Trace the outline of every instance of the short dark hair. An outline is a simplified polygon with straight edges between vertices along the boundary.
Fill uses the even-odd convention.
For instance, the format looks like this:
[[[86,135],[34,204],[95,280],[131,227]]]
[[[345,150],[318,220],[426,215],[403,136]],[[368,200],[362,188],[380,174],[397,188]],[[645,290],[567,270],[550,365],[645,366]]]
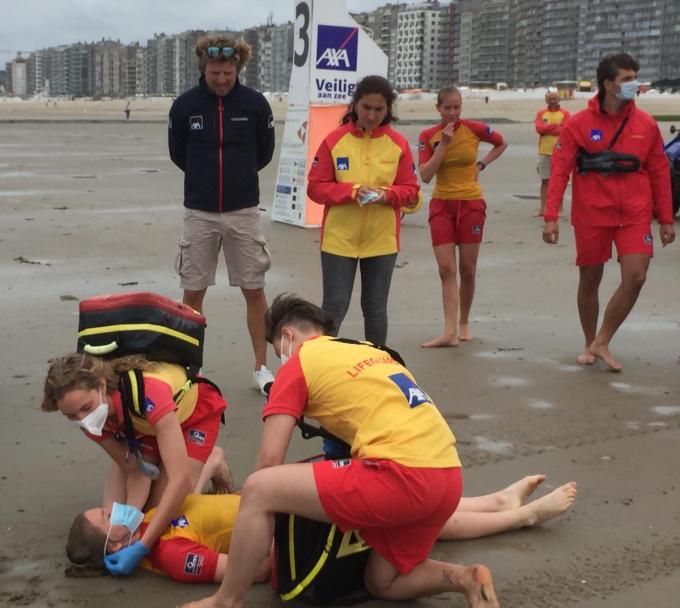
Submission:
[[[603,58],[598,65],[597,70],[597,78],[598,90],[601,95],[605,93],[604,82],[606,80],[614,81],[619,69],[632,70],[637,73],[640,68],[638,62],[626,53],[610,54]]]
[[[381,123],[381,126],[389,124],[398,119],[393,113],[393,105],[397,98],[397,95],[388,80],[381,76],[375,75],[370,75],[363,78],[357,83],[348,107],[347,111],[342,118],[341,123],[345,124],[351,120],[355,122],[358,118],[356,110],[356,105],[362,97],[366,95],[377,94],[382,95],[386,101],[387,109],[387,114]]]
[[[300,327],[313,328],[325,335],[332,335],[336,329],[336,325],[332,318],[324,310],[310,302],[293,294],[284,294],[277,295],[265,314],[265,329],[267,342],[272,343],[280,334],[283,325],[292,324]]]
[[[101,530],[96,527],[86,518],[84,513],[79,513],[74,520],[69,533],[66,549],[67,557],[72,563],[87,569],[105,571],[103,557],[106,542],[106,534]]]

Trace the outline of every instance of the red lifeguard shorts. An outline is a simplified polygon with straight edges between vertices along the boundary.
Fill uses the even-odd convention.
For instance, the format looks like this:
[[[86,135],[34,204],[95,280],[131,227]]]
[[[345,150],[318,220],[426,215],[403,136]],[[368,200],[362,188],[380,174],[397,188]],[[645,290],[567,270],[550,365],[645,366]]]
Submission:
[[[444,524],[457,508],[462,492],[461,468],[416,468],[406,467],[390,460],[344,459],[320,461],[313,464],[316,484],[322,505],[329,518],[343,531],[358,530],[367,544],[388,561],[402,574],[406,574],[427,558]]]
[[[597,227],[578,225],[574,225],[574,232],[577,256],[576,257],[576,266],[587,266],[603,264],[611,258],[612,252],[612,242],[616,245],[617,254],[619,258],[625,255],[636,254],[642,254],[653,255],[653,239],[651,231],[651,225],[647,224],[625,226]]]
[[[434,198],[430,200],[429,213],[429,222],[433,246],[454,243],[458,244],[481,243],[483,236],[483,232],[486,216],[486,202],[482,199],[467,200],[439,199]]]

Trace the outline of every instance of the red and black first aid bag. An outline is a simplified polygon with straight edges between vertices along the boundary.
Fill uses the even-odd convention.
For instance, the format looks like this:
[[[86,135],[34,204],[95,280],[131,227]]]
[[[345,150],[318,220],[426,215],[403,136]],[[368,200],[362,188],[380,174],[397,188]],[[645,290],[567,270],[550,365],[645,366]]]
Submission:
[[[202,367],[205,324],[205,317],[187,305],[151,292],[134,292],[119,294],[102,295],[82,300],[79,306],[79,321],[77,350],[106,358],[112,358],[135,354],[143,354],[147,359],[179,364],[190,370],[197,371]]]

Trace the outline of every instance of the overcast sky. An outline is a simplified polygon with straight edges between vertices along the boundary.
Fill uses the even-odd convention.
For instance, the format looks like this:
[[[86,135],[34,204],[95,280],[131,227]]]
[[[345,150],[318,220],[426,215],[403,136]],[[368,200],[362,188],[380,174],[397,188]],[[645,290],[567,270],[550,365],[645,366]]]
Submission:
[[[295,0],[165,0],[161,2],[148,0],[0,0],[0,69],[20,51],[28,52],[50,46],[108,38],[127,43],[138,41],[143,44],[156,33],[172,34],[191,29],[240,29],[265,23],[271,11],[276,24],[293,19]],[[369,11],[388,2],[387,0],[345,0],[348,11]]]

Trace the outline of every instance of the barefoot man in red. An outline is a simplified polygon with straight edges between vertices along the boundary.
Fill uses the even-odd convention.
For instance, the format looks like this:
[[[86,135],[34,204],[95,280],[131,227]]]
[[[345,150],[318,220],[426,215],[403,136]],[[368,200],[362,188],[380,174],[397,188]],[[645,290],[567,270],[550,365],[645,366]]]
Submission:
[[[609,342],[634,306],[645,280],[653,249],[651,226],[653,214],[660,225],[659,236],[663,247],[675,239],[668,162],[663,151],[663,142],[656,122],[650,115],[636,107],[634,99],[638,89],[636,78],[640,65],[629,55],[622,53],[605,57],[597,68],[598,92],[590,101],[586,109],[574,115],[562,130],[552,158],[553,167],[549,185],[543,239],[548,244],[558,244],[558,213],[569,178],[573,171],[571,222],[574,228],[579,278],[577,301],[580,320],[585,339],[585,350],[577,359],[579,364],[590,365],[597,358],[603,360],[611,370],[618,371],[623,367],[609,351]],[[621,272],[621,282],[607,305],[601,327],[597,330],[599,310],[598,290],[603,274],[604,263],[611,258],[613,242],[616,246]]]

